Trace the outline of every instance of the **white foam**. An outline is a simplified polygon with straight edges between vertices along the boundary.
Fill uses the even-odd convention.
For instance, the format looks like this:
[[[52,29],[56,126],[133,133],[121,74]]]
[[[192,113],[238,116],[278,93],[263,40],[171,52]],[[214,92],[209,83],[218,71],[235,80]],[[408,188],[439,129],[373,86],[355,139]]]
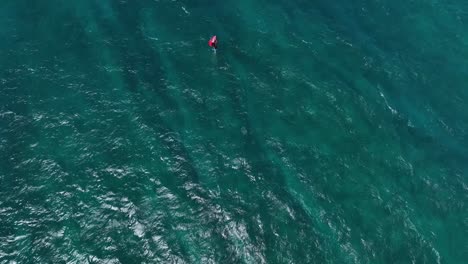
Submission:
[[[394,115],[398,113],[395,109],[390,106],[386,98],[382,92],[380,92],[380,96],[383,98],[385,103],[387,107]]]
[[[188,15],[190,15],[190,11],[189,13],[186,8],[183,6],[181,7],[184,12]]]

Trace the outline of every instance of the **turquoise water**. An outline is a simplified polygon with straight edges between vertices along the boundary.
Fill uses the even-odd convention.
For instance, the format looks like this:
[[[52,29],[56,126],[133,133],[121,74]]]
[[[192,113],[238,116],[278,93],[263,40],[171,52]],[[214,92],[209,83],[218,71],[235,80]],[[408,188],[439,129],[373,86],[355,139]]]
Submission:
[[[88,0],[72,1],[2,0],[0,8],[0,263],[465,263],[468,258],[468,88],[468,2],[460,0],[371,1],[239,0],[234,1],[144,0],[136,1]],[[206,42],[215,33],[220,40],[218,53],[213,54]]]

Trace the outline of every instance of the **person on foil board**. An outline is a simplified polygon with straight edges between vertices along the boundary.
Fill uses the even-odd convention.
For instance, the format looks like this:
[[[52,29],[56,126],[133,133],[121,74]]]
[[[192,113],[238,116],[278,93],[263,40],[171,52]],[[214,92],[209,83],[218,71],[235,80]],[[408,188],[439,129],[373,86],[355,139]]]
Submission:
[[[217,48],[218,40],[217,42],[217,37],[216,35],[212,37],[211,37],[208,43],[209,46],[213,48],[214,52],[216,52]]]

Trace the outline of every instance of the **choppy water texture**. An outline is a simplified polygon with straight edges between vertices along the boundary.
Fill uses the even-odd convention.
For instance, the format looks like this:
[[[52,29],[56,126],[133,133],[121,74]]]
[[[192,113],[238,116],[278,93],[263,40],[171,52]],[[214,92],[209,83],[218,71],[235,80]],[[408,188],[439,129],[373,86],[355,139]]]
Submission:
[[[87,0],[1,0],[0,9],[0,263],[465,263],[468,259],[468,109],[468,1],[457,0],[355,0],[238,0],[234,1],[146,0],[135,1]],[[217,55],[208,48],[207,41],[213,33],[221,39]]]

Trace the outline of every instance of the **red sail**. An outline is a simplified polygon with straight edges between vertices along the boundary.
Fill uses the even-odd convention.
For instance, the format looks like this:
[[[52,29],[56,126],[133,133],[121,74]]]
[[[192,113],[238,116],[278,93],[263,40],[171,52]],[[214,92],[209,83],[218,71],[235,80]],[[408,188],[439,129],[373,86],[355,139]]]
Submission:
[[[218,37],[214,36],[209,40],[208,45],[211,47],[216,47],[217,42],[217,38]]]

